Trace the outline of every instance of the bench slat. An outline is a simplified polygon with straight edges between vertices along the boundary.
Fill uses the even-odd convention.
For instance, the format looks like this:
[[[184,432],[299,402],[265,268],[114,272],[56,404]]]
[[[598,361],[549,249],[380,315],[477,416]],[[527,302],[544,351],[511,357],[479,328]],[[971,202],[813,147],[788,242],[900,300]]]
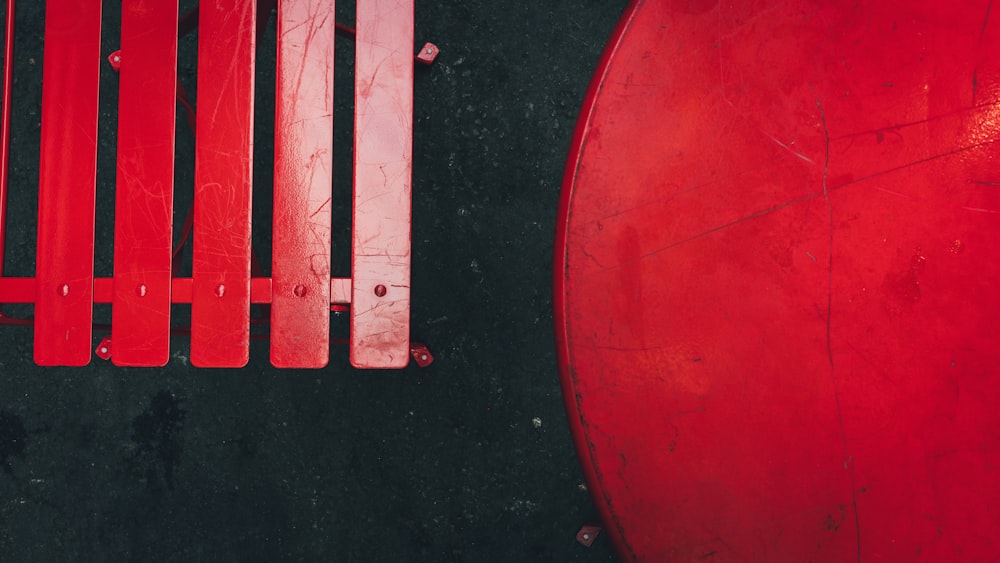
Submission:
[[[49,0],[46,4],[45,41],[43,57],[42,122],[40,154],[38,243],[36,273],[38,288],[35,310],[34,359],[37,364],[45,366],[60,365],[81,366],[89,363],[92,353],[94,242],[98,108],[100,66],[101,0]]]
[[[271,363],[277,367],[318,368],[326,366],[329,359],[331,224],[331,200],[333,157],[333,105],[335,9],[333,0],[283,0],[278,7],[278,30],[275,132],[275,162],[272,247]]]
[[[218,0],[201,3],[199,14],[198,74],[193,255],[191,363],[200,367],[243,367],[249,360],[249,347],[252,163],[255,42],[255,4],[253,0]]]
[[[409,362],[412,126],[413,98],[413,0],[359,0],[357,4],[355,87],[354,195],[353,214],[352,271],[353,283],[350,346],[351,364],[363,368],[402,368]]]
[[[113,363],[125,366],[163,366],[169,361],[174,155],[176,108],[178,0],[159,0],[151,3],[140,0],[126,0],[122,5],[120,86],[115,231],[115,263],[112,320],[114,346]]]

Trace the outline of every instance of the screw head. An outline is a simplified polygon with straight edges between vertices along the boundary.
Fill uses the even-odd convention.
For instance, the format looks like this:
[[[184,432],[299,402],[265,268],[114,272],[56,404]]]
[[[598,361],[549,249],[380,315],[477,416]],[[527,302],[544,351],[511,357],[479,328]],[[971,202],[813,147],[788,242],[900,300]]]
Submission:
[[[61,296],[65,297],[69,295],[70,289],[69,285],[64,283],[59,287],[58,291]]]
[[[216,288],[214,293],[216,297],[221,298],[224,296],[225,292],[225,288],[224,284],[219,284]]]
[[[136,287],[136,293],[138,297],[145,297],[147,294],[147,288],[148,287],[143,284],[141,284]]]
[[[301,284],[297,284],[293,289],[293,294],[297,297],[304,297],[307,293],[307,288]]]
[[[384,297],[387,293],[387,289],[384,285],[380,284],[376,286],[375,285],[374,292],[377,297]]]

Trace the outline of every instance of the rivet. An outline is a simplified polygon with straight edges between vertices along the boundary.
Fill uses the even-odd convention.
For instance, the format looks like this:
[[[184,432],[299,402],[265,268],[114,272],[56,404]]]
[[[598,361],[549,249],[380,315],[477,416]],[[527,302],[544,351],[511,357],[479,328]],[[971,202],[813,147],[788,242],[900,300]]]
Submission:
[[[304,285],[300,284],[294,287],[293,291],[294,295],[301,298],[305,296],[307,292],[307,288]]]
[[[374,292],[377,297],[383,297],[387,294],[387,290],[385,286],[381,284],[379,284],[374,288]]]

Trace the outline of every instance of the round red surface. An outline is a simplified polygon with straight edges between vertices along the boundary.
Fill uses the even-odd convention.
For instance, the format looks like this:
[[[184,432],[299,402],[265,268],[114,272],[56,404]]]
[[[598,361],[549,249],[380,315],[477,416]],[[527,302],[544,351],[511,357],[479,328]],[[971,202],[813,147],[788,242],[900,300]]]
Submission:
[[[622,559],[641,561],[914,561],[995,560],[1000,553],[1000,346],[997,341],[1000,298],[1000,5],[991,13],[991,1],[647,0],[632,3],[607,48],[585,103],[567,168],[557,242],[555,285],[557,329],[565,397],[579,453],[599,508]]]

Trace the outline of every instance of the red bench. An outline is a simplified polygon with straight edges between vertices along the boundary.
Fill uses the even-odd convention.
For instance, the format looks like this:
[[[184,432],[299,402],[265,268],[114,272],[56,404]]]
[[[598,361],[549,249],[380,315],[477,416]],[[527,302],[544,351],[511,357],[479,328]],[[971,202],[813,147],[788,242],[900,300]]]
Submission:
[[[171,304],[191,304],[190,361],[200,367],[239,367],[248,363],[252,303],[269,306],[271,364],[280,367],[319,368],[329,360],[331,307],[350,311],[350,356],[353,366],[368,368],[404,368],[411,354],[409,331],[410,278],[413,0],[359,0],[357,6],[352,264],[350,278],[331,278],[331,201],[333,154],[334,37],[338,29],[331,0],[283,0],[277,3],[277,50],[272,265],[271,278],[252,275],[251,231],[255,45],[275,1],[231,0],[204,3],[199,11],[179,21],[177,0],[123,1],[121,23],[121,50],[110,57],[120,73],[120,83],[113,278],[94,278],[99,66],[101,62],[101,0],[48,0],[46,8],[36,277],[2,277],[11,105],[14,1],[8,0],[4,75],[2,176],[0,190],[0,303],[34,303],[34,359],[39,365],[88,365],[94,346],[94,303],[112,304],[111,336],[97,350],[120,366],[163,366],[170,359]],[[178,26],[198,29],[198,77],[191,277],[179,277],[172,230],[176,107]],[[27,324],[31,322],[0,315],[0,324]],[[437,53],[430,43],[420,50],[422,59]]]

